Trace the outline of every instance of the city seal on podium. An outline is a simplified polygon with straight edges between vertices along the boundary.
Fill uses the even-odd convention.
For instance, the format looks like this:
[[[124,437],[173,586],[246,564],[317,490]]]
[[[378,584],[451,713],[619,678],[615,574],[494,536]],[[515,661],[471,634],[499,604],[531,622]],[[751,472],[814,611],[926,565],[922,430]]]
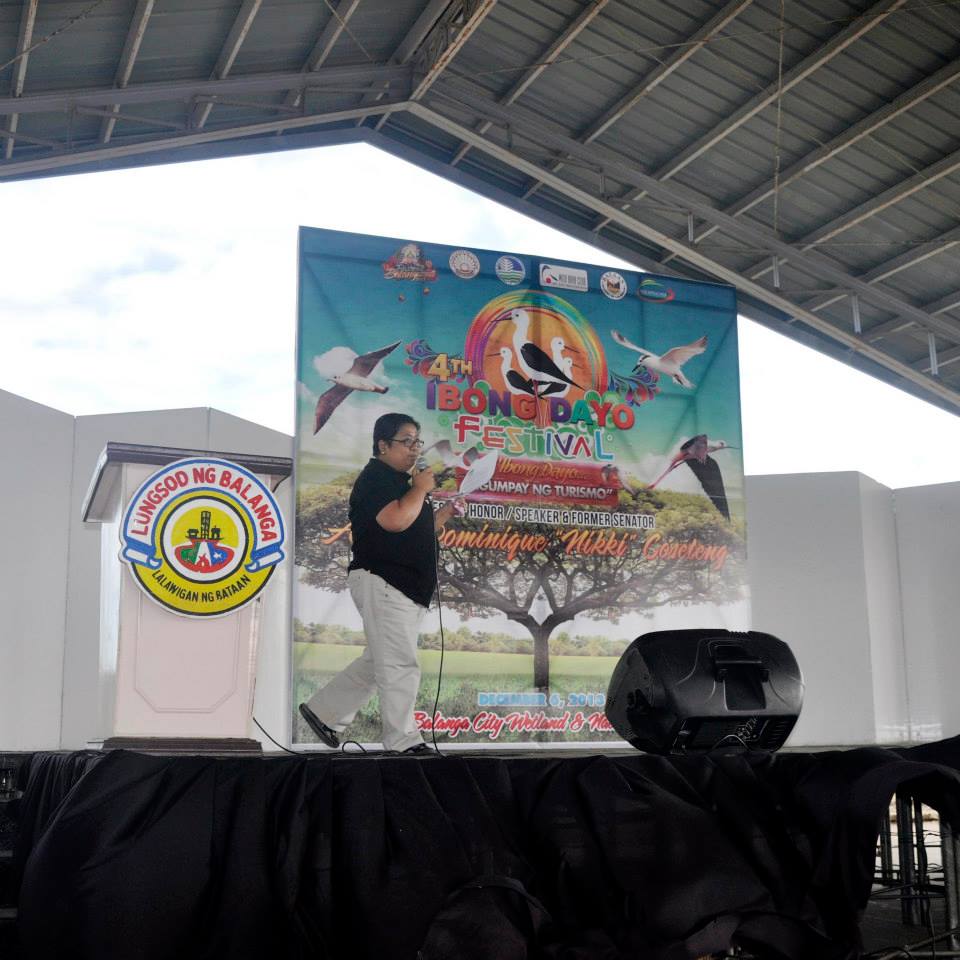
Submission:
[[[214,458],[191,458],[170,463],[149,477],[136,492],[127,506],[121,526],[121,555],[141,589],[151,598],[175,614],[191,617],[214,617],[229,614],[253,600],[264,587],[283,556],[284,528],[279,508],[269,489],[256,476],[237,464]]]

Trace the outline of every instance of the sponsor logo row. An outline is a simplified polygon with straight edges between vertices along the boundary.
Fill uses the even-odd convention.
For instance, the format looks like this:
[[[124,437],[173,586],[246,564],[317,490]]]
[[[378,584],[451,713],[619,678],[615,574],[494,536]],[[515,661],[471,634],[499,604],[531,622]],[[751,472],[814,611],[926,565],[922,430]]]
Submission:
[[[425,258],[419,245],[408,242],[382,264],[385,279],[425,281],[435,281],[438,272],[431,260]],[[588,272],[584,269],[570,266],[541,263],[539,267],[539,283],[542,288],[589,292]],[[499,280],[507,286],[517,286],[526,280],[526,269],[523,261],[511,254],[498,257],[493,269]],[[480,273],[480,262],[478,256],[470,250],[456,249],[449,255],[449,267],[454,276],[469,281]],[[642,299],[651,302],[668,302],[674,299],[675,292],[657,279],[648,277],[640,281],[636,294]],[[622,300],[628,292],[628,284],[624,277],[616,271],[606,271],[599,278],[600,291],[610,300]]]

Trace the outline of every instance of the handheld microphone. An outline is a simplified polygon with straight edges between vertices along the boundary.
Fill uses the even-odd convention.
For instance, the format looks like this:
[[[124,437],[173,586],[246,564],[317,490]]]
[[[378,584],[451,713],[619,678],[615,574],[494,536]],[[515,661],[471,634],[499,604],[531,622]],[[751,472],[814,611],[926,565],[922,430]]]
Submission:
[[[416,461],[415,467],[418,472],[421,472],[428,469],[427,460],[421,454]],[[432,503],[432,497],[430,493],[426,493],[425,496],[425,500]]]

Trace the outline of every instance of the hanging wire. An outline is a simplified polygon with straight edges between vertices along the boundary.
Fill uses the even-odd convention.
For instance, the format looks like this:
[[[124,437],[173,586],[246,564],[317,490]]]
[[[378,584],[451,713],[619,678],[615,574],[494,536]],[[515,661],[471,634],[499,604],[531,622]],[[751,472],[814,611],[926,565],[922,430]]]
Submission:
[[[304,752],[292,750],[282,744],[273,737],[260,723],[254,715],[251,718],[253,722],[269,740],[283,751],[289,754],[300,756]]]
[[[876,241],[837,241],[832,238],[795,245],[800,252],[815,247],[819,249],[835,246],[857,246],[896,247],[928,245],[934,248],[942,246],[945,250],[955,245],[955,241],[943,240],[935,237],[927,239],[912,239],[900,226],[889,224],[889,229],[904,232],[904,239]],[[705,48],[706,52],[714,56],[720,64],[740,76],[758,93],[766,89],[763,79],[751,74],[736,62],[723,60],[716,52]],[[876,147],[886,152],[898,162],[908,167],[916,174],[921,174],[922,170],[912,163],[909,158],[878,138],[875,132],[862,139],[868,140]],[[954,216],[960,218],[960,204],[941,193],[937,199],[945,205],[949,205]],[[709,246],[702,242],[705,237],[724,229],[720,226],[714,225],[705,230],[697,240],[697,245],[707,250]],[[818,147],[826,147],[828,143],[808,130],[803,132],[803,137],[811,141]],[[764,247],[757,252],[767,252]]]
[[[780,0],[780,25],[778,49],[776,106],[776,130],[774,144],[773,208],[773,233],[775,238],[779,238],[779,217],[781,150],[783,79],[784,42],[785,24],[785,0]]]
[[[0,65],[0,72],[14,64],[26,57],[33,51],[61,34],[86,18],[107,0],[96,0],[79,13],[65,21],[58,27],[50,33],[42,37],[18,53],[11,59]]]
[[[548,68],[569,64],[586,63],[598,60],[614,60],[631,55],[651,56],[658,51],[666,52],[692,46],[706,47],[723,41],[736,40],[749,40],[758,37],[779,35],[780,26],[773,29],[753,29],[716,35],[706,40],[691,41],[687,40],[669,44],[652,44],[648,46],[626,47],[613,51],[576,57],[567,57],[481,71],[471,71],[471,79],[523,72],[540,67]],[[880,15],[867,13],[847,17],[812,20],[786,27],[784,32],[804,31],[817,26],[848,25],[864,19],[875,19]],[[912,4],[884,14],[885,18],[943,7],[960,7],[960,0],[932,0],[929,2]]]
[[[345,19],[340,15],[338,11],[329,0],[324,0],[325,5],[330,11],[332,15],[339,23],[344,30],[370,62],[374,62],[374,58],[350,29]]]

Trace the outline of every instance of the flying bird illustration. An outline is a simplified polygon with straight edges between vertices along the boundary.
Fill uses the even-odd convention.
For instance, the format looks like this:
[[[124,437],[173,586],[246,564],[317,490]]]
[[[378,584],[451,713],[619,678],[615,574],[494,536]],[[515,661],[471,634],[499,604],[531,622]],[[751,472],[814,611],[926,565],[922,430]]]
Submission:
[[[706,434],[701,434],[693,437],[682,444],[678,452],[672,459],[666,470],[654,481],[649,485],[649,489],[653,489],[674,469],[682,463],[686,463],[692,471],[706,494],[723,516],[729,521],[730,517],[720,466],[709,454],[725,449],[735,449],[723,441],[718,439],[711,444]]]
[[[557,364],[552,357],[536,344],[529,340],[529,327],[532,320],[526,310],[518,308],[511,311],[510,318],[514,322],[513,348],[523,372],[528,379],[546,385],[550,383],[564,383],[581,388]],[[562,342],[562,338],[555,338]]]
[[[641,366],[669,376],[678,384],[690,390],[696,386],[682,372],[682,366],[693,357],[703,353],[707,345],[707,337],[703,336],[692,343],[671,348],[661,356],[634,344],[616,330],[612,330],[611,335],[615,342],[626,348],[637,352],[638,356],[634,369],[635,373]]]
[[[460,468],[464,470],[465,474],[460,484],[459,495],[465,496],[487,485],[494,475],[499,454],[496,450],[481,454],[476,446],[471,446],[461,453],[457,453],[449,440],[444,439],[436,442],[422,452],[424,457],[432,451],[440,460],[444,466],[444,473]]]
[[[445,467],[453,469],[459,467],[466,470],[474,461],[480,457],[480,453],[474,445],[461,453],[455,452],[450,441],[445,439],[438,441],[424,449],[422,456],[425,458],[432,450]]]
[[[389,345],[362,355],[355,355],[351,366],[346,370],[329,378],[335,384],[318,397],[315,413],[314,436],[324,426],[338,406],[355,390],[380,393],[386,393],[389,389],[376,383],[368,377],[377,365],[399,345],[401,341],[397,341]]]
[[[474,459],[470,464],[465,475],[460,483],[459,492],[460,496],[466,496],[486,486],[494,477],[499,457],[499,451],[492,450]]]

